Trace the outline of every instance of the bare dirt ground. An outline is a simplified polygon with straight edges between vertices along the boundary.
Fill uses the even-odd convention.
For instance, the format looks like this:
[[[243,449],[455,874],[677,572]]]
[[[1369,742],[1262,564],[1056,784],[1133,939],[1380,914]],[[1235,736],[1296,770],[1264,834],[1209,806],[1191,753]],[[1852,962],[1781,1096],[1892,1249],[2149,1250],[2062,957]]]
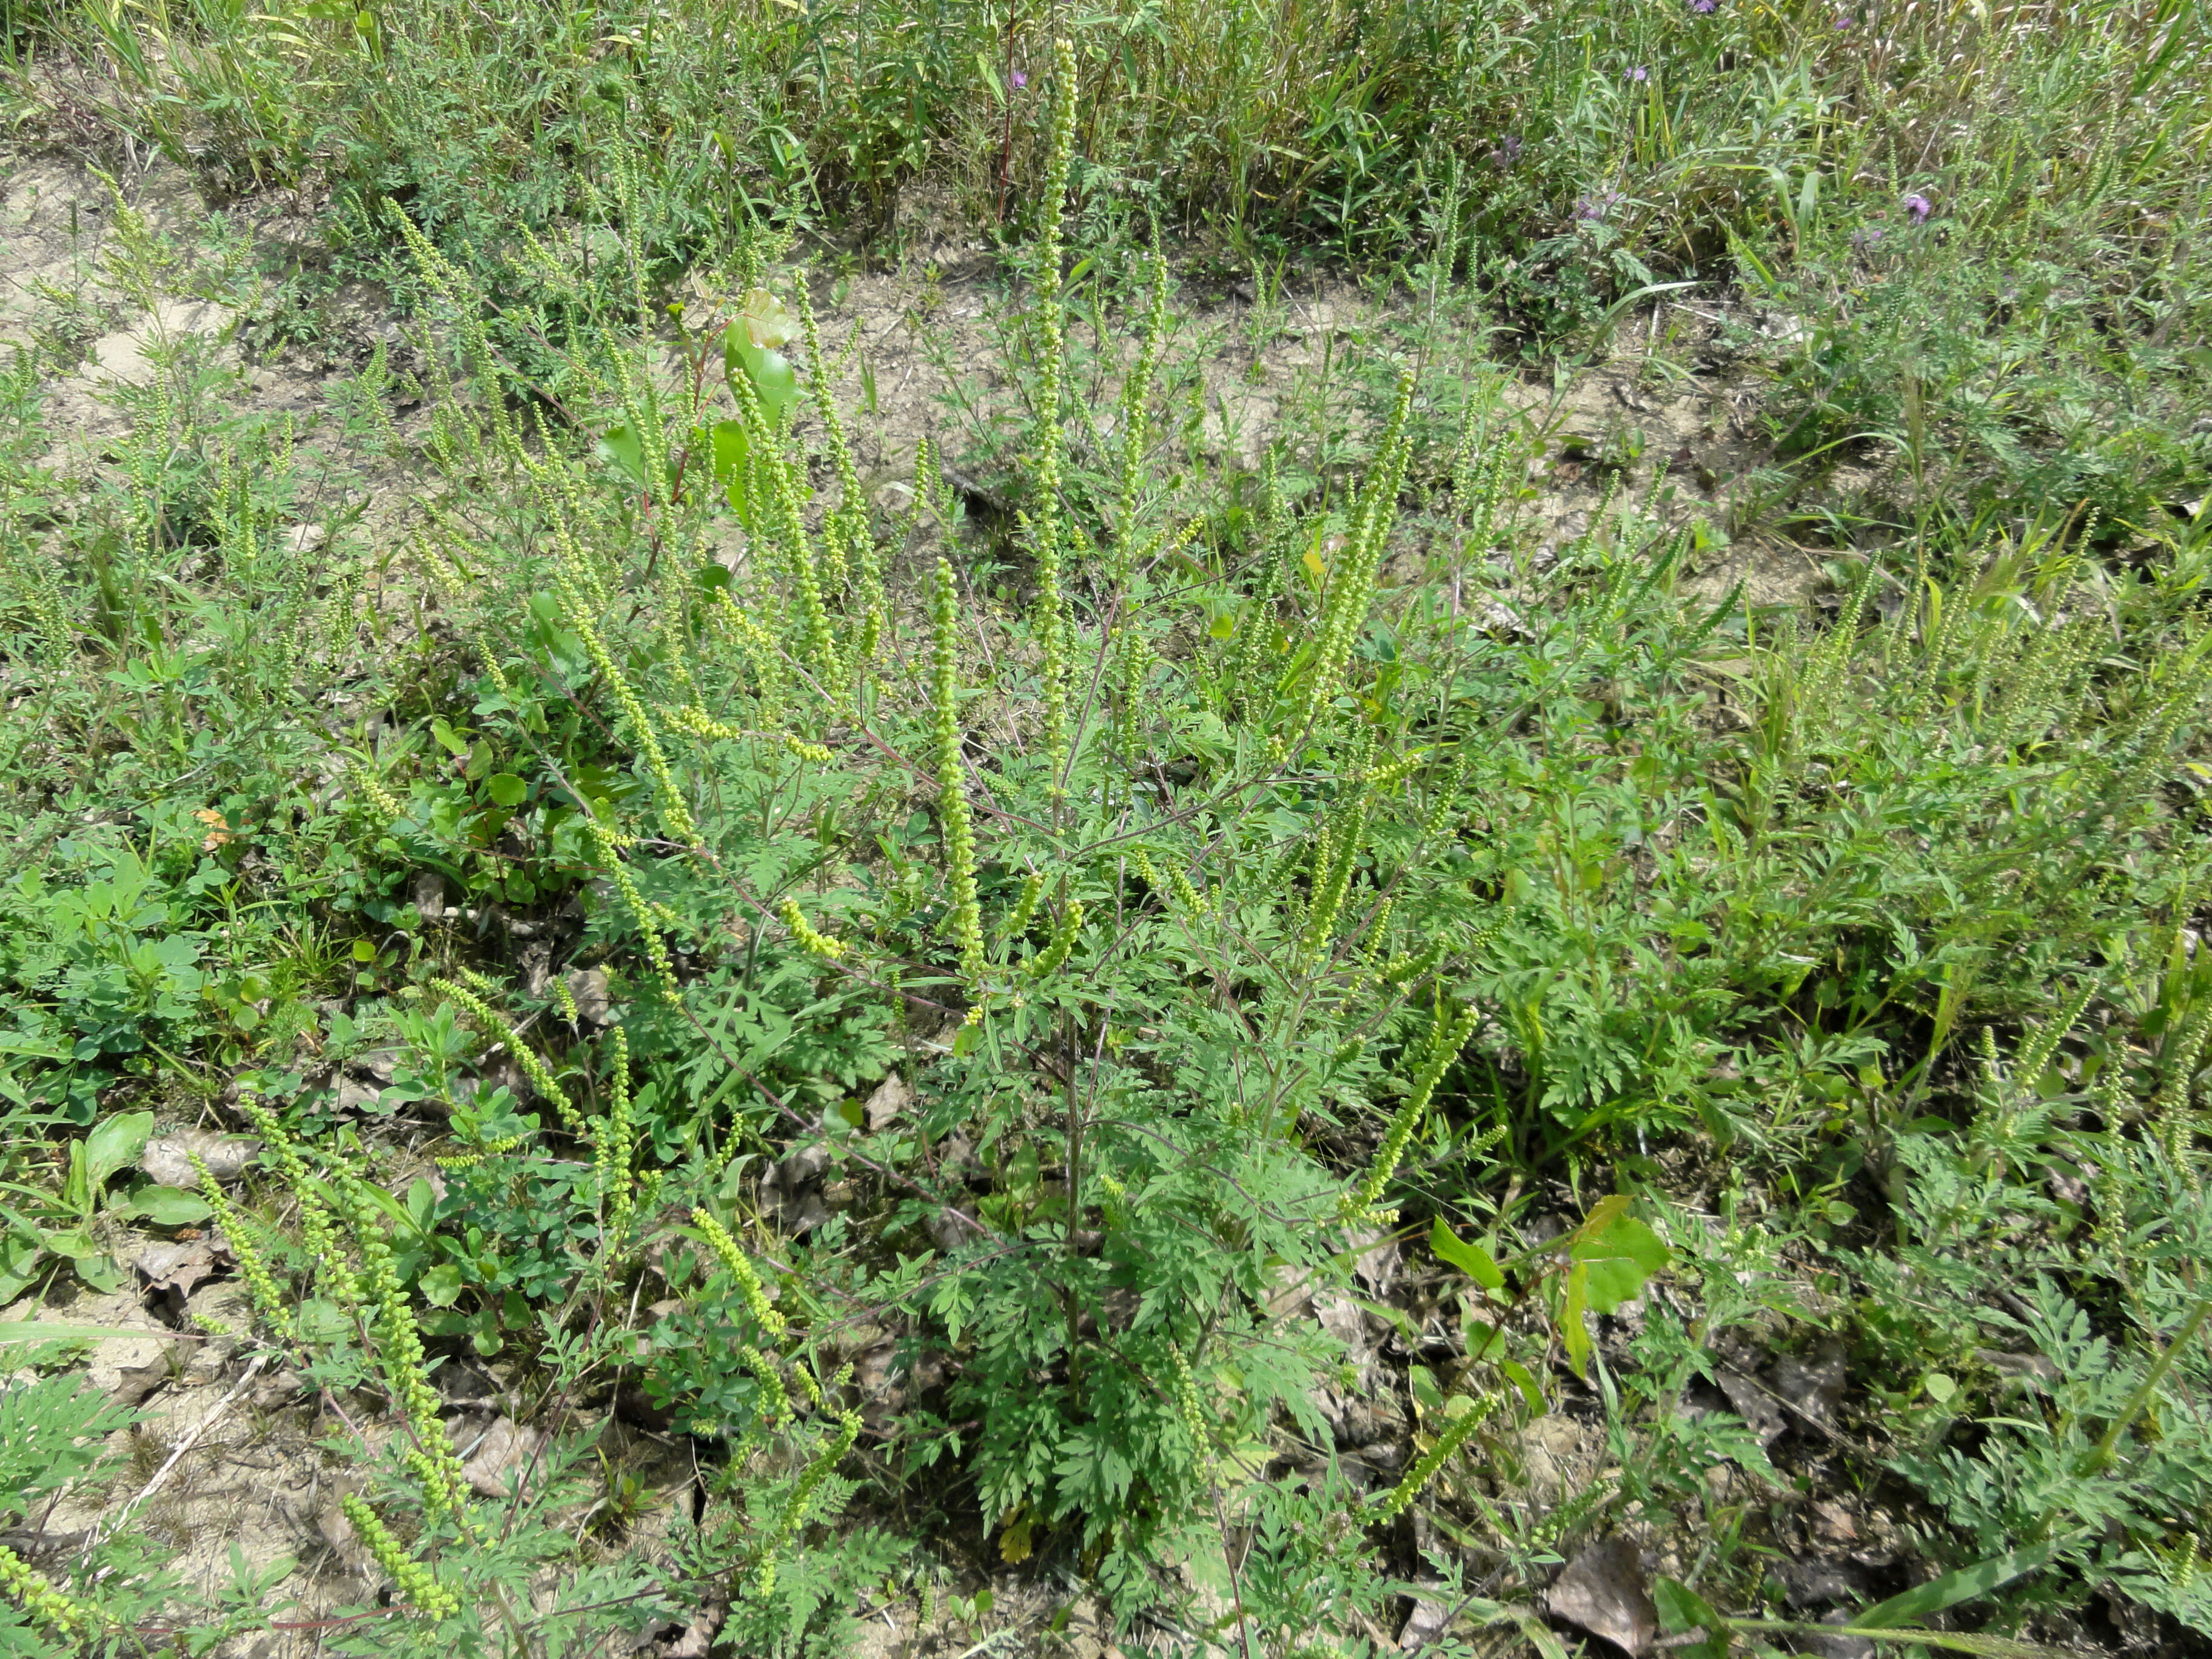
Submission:
[[[333,546],[404,586],[413,577],[393,556],[414,524],[422,477],[404,463],[348,449],[349,388],[375,344],[403,345],[403,325],[381,294],[360,286],[325,306],[331,328],[314,343],[267,345],[258,276],[313,231],[288,204],[235,206],[218,226],[183,172],[164,162],[112,185],[80,164],[52,156],[0,157],[0,347],[33,350],[46,366],[46,465],[66,486],[96,487],[130,423],[129,396],[156,374],[155,355],[190,343],[240,412],[285,418],[325,468]],[[34,1560],[135,1516],[180,1551],[174,1566],[186,1583],[209,1594],[245,1565],[294,1564],[274,1593],[287,1628],[234,1644],[230,1659],[288,1659],[316,1652],[335,1610],[370,1597],[374,1573],[337,1508],[346,1462],[324,1446],[351,1426],[374,1439],[380,1425],[344,1423],[295,1382],[263,1368],[234,1335],[246,1311],[218,1237],[188,1242],[198,1253],[114,1226],[108,1242],[131,1282],[106,1295],[63,1281],[0,1312],[0,1320],[53,1321],[112,1333],[83,1352],[85,1381],[140,1414],[116,1439],[123,1473],[99,1490],[68,1491],[14,1547]],[[1715,599],[1741,580],[1761,604],[1804,599],[1825,580],[1812,556],[1747,526],[1740,487],[1759,456],[1751,388],[1724,375],[1658,368],[1659,318],[1622,339],[1611,359],[1562,386],[1514,384],[1510,415],[1543,442],[1528,507],[1540,551],[1584,533],[1599,514],[1642,501],[1666,522],[1724,528],[1690,580],[1692,593]],[[899,270],[820,286],[823,334],[848,408],[875,407],[853,423],[864,484],[872,493],[905,488],[919,440],[933,438],[956,468],[971,465],[965,446],[1012,394],[986,373],[1010,301],[988,252],[950,233],[913,246]],[[1203,447],[1220,459],[1254,467],[1267,439],[1308,408],[1326,366],[1389,348],[1404,306],[1327,282],[1259,302],[1234,292],[1184,291],[1176,348]],[[502,1368],[448,1363],[439,1375],[457,1442],[495,1492],[520,1441]],[[692,1503],[696,1477],[685,1446],[610,1419],[603,1443],[649,1492],[635,1526],[650,1531]],[[1601,1449],[1571,1418],[1531,1425],[1522,1502],[1578,1489],[1600,1475]],[[945,1616],[917,1631],[910,1606],[868,1613],[862,1654],[882,1659],[967,1649],[974,1638]],[[177,258],[151,307],[121,281],[117,219],[127,210]],[[1094,1607],[1058,1631],[1030,1630],[1020,1650],[1097,1658],[1110,1644]],[[228,270],[211,272],[198,251],[211,242],[239,250]],[[995,1624],[1024,1620],[1023,1590],[1008,1583]],[[1672,320],[1694,341],[1724,320],[1703,314]],[[1360,1322],[1357,1310],[1325,1308],[1312,1316]],[[421,411],[391,411],[404,438]],[[660,1650],[685,1652],[682,1632],[670,1632]]]

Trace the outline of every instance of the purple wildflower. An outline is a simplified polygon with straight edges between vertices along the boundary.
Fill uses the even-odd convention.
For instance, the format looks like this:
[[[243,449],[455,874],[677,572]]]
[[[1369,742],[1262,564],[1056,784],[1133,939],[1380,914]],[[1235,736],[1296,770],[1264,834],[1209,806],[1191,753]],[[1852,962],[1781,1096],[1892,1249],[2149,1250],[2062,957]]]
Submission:
[[[1647,66],[1638,65],[1628,69],[1627,78],[1633,82],[1642,83],[1649,81],[1649,70]]]
[[[1923,224],[1934,211],[1933,203],[1924,195],[1916,191],[1903,197],[1901,204],[1916,225]]]
[[[1689,0],[1689,9],[1693,14],[1703,15],[1711,14],[1717,10],[1719,0]]]
[[[1508,134],[1502,137],[1498,147],[1489,153],[1488,160],[1501,171],[1509,168],[1517,161],[1522,152],[1522,140],[1516,135]]]
[[[1850,238],[1851,246],[1863,252],[1871,248],[1883,239],[1886,231],[1881,227],[1869,227],[1853,230]]]
[[[1576,204],[1574,216],[1578,221],[1589,222],[1603,219],[1610,210],[1623,199],[1622,191],[1607,191],[1580,198]]]
[[[1026,88],[1028,78],[1025,72],[1018,70],[1013,71],[1011,77],[1012,88],[1018,91]]]

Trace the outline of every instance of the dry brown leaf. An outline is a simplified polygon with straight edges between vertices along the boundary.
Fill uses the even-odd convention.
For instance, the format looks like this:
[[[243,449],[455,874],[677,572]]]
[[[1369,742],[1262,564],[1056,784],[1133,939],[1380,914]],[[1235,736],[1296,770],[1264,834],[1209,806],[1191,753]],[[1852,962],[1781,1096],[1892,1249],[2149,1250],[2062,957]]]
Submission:
[[[234,1260],[219,1231],[171,1243],[151,1243],[140,1250],[133,1261],[149,1301],[160,1301],[172,1315],[180,1316],[192,1291],[202,1283],[229,1267]]]
[[[1716,1374],[1718,1385],[1729,1403],[1759,1439],[1762,1447],[1771,1445],[1788,1427],[1787,1416],[1765,1383],[1731,1367],[1719,1367]]]
[[[495,1420],[463,1465],[463,1473],[472,1489],[483,1497],[495,1498],[507,1497],[530,1469],[543,1437],[539,1431],[518,1425],[503,1415]]]
[[[1547,1608],[1553,1616],[1608,1641],[1632,1656],[1640,1654],[1657,1633],[1657,1616],[1638,1552],[1626,1540],[1617,1536],[1595,1542],[1581,1551],[1561,1572],[1547,1595]]]
[[[580,1023],[602,1026],[611,1024],[612,1018],[609,975],[605,969],[570,969],[564,976],[566,986],[574,1001]]]
[[[870,1133],[880,1133],[897,1117],[912,1098],[911,1092],[897,1072],[892,1070],[866,1101],[864,1109],[866,1128]]]
[[[218,1182],[238,1178],[261,1148],[261,1142],[254,1138],[223,1134],[195,1127],[170,1131],[149,1140],[139,1160],[141,1169],[155,1184],[179,1188],[198,1188],[200,1178],[191,1160],[196,1154]]]
[[[1812,1422],[1832,1429],[1844,1395],[1846,1379],[1846,1353],[1841,1344],[1831,1341],[1804,1359],[1786,1355],[1776,1360],[1769,1372],[1774,1393]]]

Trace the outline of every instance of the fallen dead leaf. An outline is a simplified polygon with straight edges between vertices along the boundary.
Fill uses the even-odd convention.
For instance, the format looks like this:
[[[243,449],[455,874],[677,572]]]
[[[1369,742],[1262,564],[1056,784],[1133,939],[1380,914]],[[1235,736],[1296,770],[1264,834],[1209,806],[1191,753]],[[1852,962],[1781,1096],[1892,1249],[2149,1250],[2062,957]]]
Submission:
[[[531,1467],[542,1439],[541,1431],[519,1425],[503,1415],[495,1419],[463,1464],[463,1473],[472,1489],[483,1497],[496,1498],[509,1496]]]
[[[1427,1599],[1417,1599],[1400,1634],[1398,1645],[1401,1651],[1412,1651],[1424,1647],[1443,1631],[1449,1620],[1449,1610],[1443,1602]]]
[[[219,1231],[204,1234],[191,1240],[149,1245],[139,1251],[134,1261],[149,1301],[159,1301],[172,1316],[181,1317],[190,1296],[198,1285],[229,1267],[234,1259]]]
[[[581,1023],[601,1026],[611,1024],[611,1007],[609,975],[605,969],[570,969],[564,976],[566,986],[575,1003]]]
[[[666,1659],[705,1659],[728,1613],[727,1601],[717,1595],[711,1596],[676,1637],[666,1643],[661,1650]]]
[[[1546,1595],[1547,1608],[1553,1617],[1612,1643],[1631,1656],[1640,1654],[1657,1633],[1657,1616],[1637,1549],[1625,1539],[1617,1536],[1595,1542],[1581,1551],[1561,1572]]]
[[[895,1121],[912,1098],[911,1092],[898,1073],[892,1070],[863,1104],[867,1131],[872,1133],[880,1133]]]
[[[261,1144],[258,1139],[223,1134],[194,1127],[168,1132],[149,1140],[140,1158],[140,1168],[155,1184],[179,1188],[197,1188],[200,1178],[191,1160],[196,1154],[219,1182],[236,1179],[259,1152]]]
[[[1787,1429],[1788,1417],[1763,1382],[1733,1368],[1723,1366],[1717,1369],[1716,1380],[1729,1403],[1759,1439],[1762,1447],[1771,1445]]]
[[[903,1412],[907,1397],[894,1369],[897,1353],[897,1343],[885,1340],[862,1352],[856,1364],[854,1383],[860,1397],[860,1411],[864,1425],[873,1433],[887,1433]]]
[[[1349,1234],[1347,1242],[1354,1253],[1353,1269],[1355,1279],[1377,1298],[1388,1294],[1401,1264],[1401,1253],[1396,1240],[1391,1235],[1371,1229]]]
[[[1846,1380],[1846,1354],[1842,1344],[1830,1341],[1804,1358],[1785,1356],[1777,1359],[1768,1372],[1772,1391],[1805,1418],[1824,1428],[1832,1428],[1844,1394]]]
[[[1812,1534],[1815,1540],[1825,1544],[1838,1546],[1858,1541],[1858,1532],[1851,1512],[1841,1504],[1829,1501],[1815,1501],[1810,1508]]]

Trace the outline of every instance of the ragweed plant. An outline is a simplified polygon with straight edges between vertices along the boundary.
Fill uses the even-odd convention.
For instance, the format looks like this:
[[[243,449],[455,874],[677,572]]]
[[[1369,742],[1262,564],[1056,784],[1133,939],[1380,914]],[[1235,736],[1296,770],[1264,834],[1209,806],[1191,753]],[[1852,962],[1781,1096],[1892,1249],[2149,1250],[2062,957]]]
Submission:
[[[355,1651],[623,1651],[665,1638],[819,1654],[859,1595],[919,1579],[845,1509],[856,1494],[1144,1603],[1190,1640],[1284,1652],[1371,1641],[1387,1612],[1382,1540],[1451,1540],[1427,1566],[1522,1599],[1598,1528],[1676,1528],[1705,1589],[1662,1588],[1668,1620],[1707,1630],[1802,1540],[1710,1474],[1897,1485],[1932,1597],[1988,1588],[1987,1623],[2100,1590],[2201,1626],[2205,1584],[2188,1434],[2201,1366],[2203,794],[2203,452],[2187,394],[2206,289],[2190,240],[2200,45],[2171,6],[2045,18],[1573,5],[1528,27],[1470,9],[1165,10],[1048,44],[1026,15],[780,12],[690,29],[626,5],[514,15],[495,62],[458,12],[172,20],[150,37],[111,5],[84,35],[173,154],[246,180],[315,166],[339,193],[341,264],[379,258],[414,332],[374,353],[339,432],[256,422],[222,363],[159,314],[185,251],[124,203],[98,268],[152,320],[149,377],[113,392],[114,459],[46,441],[38,356],[0,374],[0,805],[25,865],[0,886],[2,1301],[98,1279],[118,1229],[220,1225],[273,1360],[392,1443],[343,1511],[392,1598],[316,1628]],[[994,126],[992,213],[1025,282],[1003,361],[957,365],[988,479],[967,515],[962,435],[915,445],[912,501],[885,507],[900,434],[837,392],[850,357],[787,232],[927,164],[972,191],[975,112]],[[1730,495],[1695,434],[1662,479],[1625,422],[1562,465],[1460,332],[1542,359],[1620,337],[1619,400],[1740,356],[1776,462]],[[1145,222],[1218,224],[1275,425],[1255,455],[1217,441],[1234,413]],[[1847,1421],[1755,1434],[1705,1389],[1729,1336],[1801,1346],[1828,1320],[1854,1369]],[[13,1532],[0,1571],[40,1642],[229,1639],[153,1620],[122,1556],[64,1569]],[[1406,250],[1425,316],[1311,322],[1319,364],[1288,370],[1283,235]],[[172,1190],[129,1161],[172,1109],[260,1132],[262,1170]],[[1522,1413],[1566,1395],[1612,1472],[1558,1502],[1521,1477]],[[1819,612],[1708,586],[1727,536],[1834,558]],[[441,1390],[489,1364],[543,1456],[471,1471]],[[1578,530],[1535,538],[1519,507],[1586,463],[1619,478]],[[645,1424],[689,1439],[674,1529],[646,1523]],[[380,477],[306,476],[358,440]]]

